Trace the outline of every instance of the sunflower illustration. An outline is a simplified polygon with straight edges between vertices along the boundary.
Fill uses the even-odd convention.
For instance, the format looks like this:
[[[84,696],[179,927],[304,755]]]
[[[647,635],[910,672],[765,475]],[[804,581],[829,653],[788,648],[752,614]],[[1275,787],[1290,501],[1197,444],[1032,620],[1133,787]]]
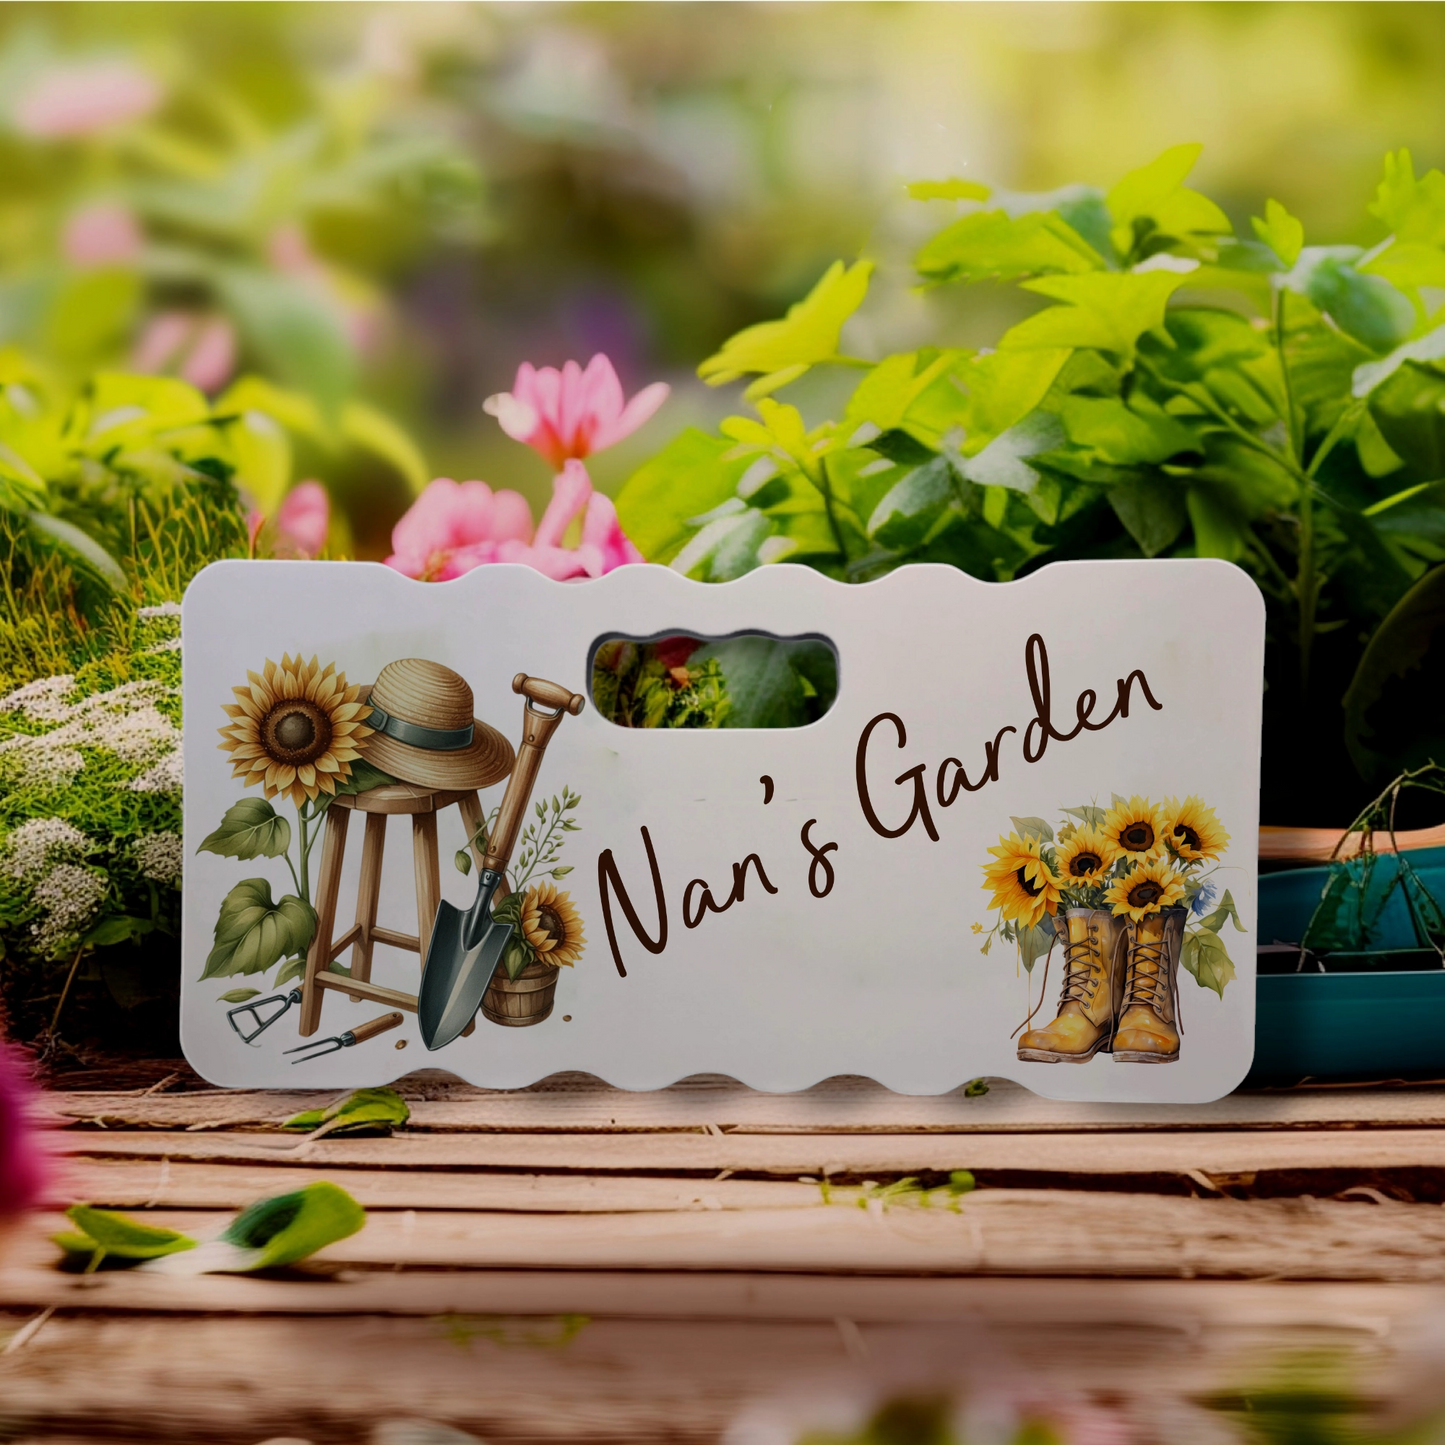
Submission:
[[[1162,834],[1169,847],[1184,861],[1193,862],[1218,858],[1228,846],[1230,835],[1224,830],[1212,808],[1206,806],[1198,795],[1190,795],[1181,802],[1172,797],[1165,800],[1162,810]]]
[[[1139,860],[1160,852],[1163,842],[1161,821],[1158,808],[1140,795],[1134,795],[1125,803],[1117,804],[1106,815],[1101,829],[1106,837],[1114,842],[1120,854]]]
[[[1107,872],[1119,855],[1119,849],[1116,843],[1098,828],[1086,826],[1075,829],[1067,840],[1060,845],[1055,856],[1055,868],[1063,886],[1082,886],[1098,879]]]
[[[1115,916],[1127,917],[1137,923],[1146,916],[1178,903],[1184,895],[1183,882],[1166,859],[1155,857],[1138,864],[1125,876],[1117,880],[1105,893],[1105,901],[1110,905]]]
[[[284,654],[279,666],[268,658],[262,674],[248,672],[249,686],[232,688],[237,703],[222,705],[232,722],[220,729],[221,749],[231,754],[233,776],[243,778],[246,786],[262,783],[267,799],[282,793],[298,806],[322,793],[333,795],[338,781],[350,778],[350,762],[357,760],[372,729],[359,720],[370,713],[369,704],[358,702],[359,690],[330,664],[321,670],[316,656],[308,663]]]
[[[581,955],[585,946],[582,920],[569,895],[560,891],[550,882],[544,881],[528,889],[521,906],[520,921],[522,935],[541,963],[572,966]]]
[[[1060,902],[1059,881],[1041,854],[1039,840],[1032,836],[1021,838],[1016,833],[1000,838],[999,846],[988,848],[997,860],[984,866],[986,881],[982,886],[993,891],[992,906],[997,907],[1005,920],[1017,921],[1027,927],[1036,926],[1047,913],[1052,913]]]

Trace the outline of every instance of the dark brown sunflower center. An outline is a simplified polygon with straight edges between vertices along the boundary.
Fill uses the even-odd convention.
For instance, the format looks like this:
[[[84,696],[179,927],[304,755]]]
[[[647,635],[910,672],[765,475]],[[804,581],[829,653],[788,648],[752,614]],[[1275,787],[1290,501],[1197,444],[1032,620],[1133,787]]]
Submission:
[[[273,760],[292,766],[301,766],[312,763],[325,754],[332,739],[332,726],[328,713],[308,699],[291,698],[276,703],[267,714],[260,729],[262,745]]]
[[[1134,883],[1128,890],[1127,899],[1130,907],[1141,908],[1149,907],[1159,900],[1163,892],[1162,886],[1153,879],[1143,879]]]
[[[565,923],[559,914],[548,905],[542,905],[538,911],[536,928],[547,935],[555,945],[560,945],[565,941],[566,933]]]
[[[1021,887],[1032,897],[1037,897],[1043,890],[1042,885],[1027,877],[1024,867],[1016,870],[1016,876]]]
[[[1074,855],[1069,864],[1069,873],[1075,877],[1087,877],[1097,872],[1102,866],[1102,860],[1099,855],[1089,852],[1081,852]]]
[[[1178,844],[1191,851],[1201,851],[1201,841],[1200,836],[1194,829],[1180,822],[1174,829],[1174,836]]]
[[[1120,840],[1125,848],[1133,852],[1147,852],[1154,846],[1156,835],[1153,827],[1149,822],[1140,820],[1129,824],[1121,833]]]

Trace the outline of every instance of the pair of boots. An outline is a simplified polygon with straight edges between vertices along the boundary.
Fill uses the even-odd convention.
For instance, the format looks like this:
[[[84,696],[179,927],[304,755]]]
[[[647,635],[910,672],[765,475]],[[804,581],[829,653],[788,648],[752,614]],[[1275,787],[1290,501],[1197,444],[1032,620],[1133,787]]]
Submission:
[[[1116,1061],[1157,1063],[1177,1061],[1180,1043],[1177,978],[1186,909],[1169,907],[1136,923],[1103,910],[1065,909],[1058,916],[1058,929],[1063,938],[1065,975],[1058,1017],[1045,1027],[1029,1029],[1019,1041],[1018,1059],[1039,1062],[1085,1062],[1101,1051],[1112,1052]]]

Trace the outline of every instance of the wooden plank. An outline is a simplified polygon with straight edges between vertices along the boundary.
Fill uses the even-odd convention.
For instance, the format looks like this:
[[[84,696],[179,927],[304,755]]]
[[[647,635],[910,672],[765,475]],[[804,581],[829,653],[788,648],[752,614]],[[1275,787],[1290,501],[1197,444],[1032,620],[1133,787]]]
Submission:
[[[332,1167],[457,1169],[470,1168],[587,1172],[743,1172],[787,1175],[894,1175],[962,1169],[1092,1175],[1202,1172],[1223,1175],[1275,1170],[1445,1169],[1445,1134],[1433,1130],[1329,1131],[1019,1135],[867,1134],[696,1134],[534,1135],[505,1133],[456,1135],[403,1134],[381,1139],[324,1137],[313,1142],[263,1134],[150,1131],[75,1131],[61,1137],[69,1151],[86,1156],[209,1161],[227,1160]]]
[[[24,1314],[53,1304],[64,1311],[300,1315],[554,1315],[574,1312],[597,1318],[906,1321],[1014,1321],[1039,1329],[1137,1322],[1176,1332],[1192,1317],[1226,1329],[1309,1323],[1379,1336],[1402,1310],[1437,1317],[1445,1305],[1445,1290],[1438,1284],[1368,1281],[1309,1281],[1119,1278],[1103,1289],[1095,1279],[1065,1277],[823,1275],[790,1273],[579,1270],[565,1268],[427,1271],[346,1269],[317,1277],[286,1280],[213,1275],[181,1278],[136,1271],[105,1271],[87,1277],[16,1259],[0,1272],[0,1307]]]
[[[808,1208],[822,1205],[820,1187],[791,1181],[725,1180],[680,1181],[653,1177],[512,1174],[350,1169],[342,1171],[297,1167],[117,1159],[72,1159],[61,1181],[64,1201],[82,1200],[100,1207],[131,1209],[158,1207],[197,1209],[238,1209],[262,1197],[300,1187],[321,1178],[335,1178],[367,1208],[533,1212],[614,1213],[642,1211]]]
[[[616,1090],[587,1075],[560,1075],[528,1089],[499,1091],[477,1089],[427,1072],[402,1079],[397,1086],[412,1104],[412,1129],[456,1131],[516,1130],[521,1132],[683,1129],[707,1126],[747,1130],[1006,1132],[1406,1127],[1445,1128],[1445,1089],[1434,1087],[1386,1089],[1318,1089],[1234,1094],[1209,1105],[1087,1105],[1046,1100],[1009,1081],[992,1081],[987,1095],[968,1099],[962,1092],[922,1097],[899,1096],[864,1078],[838,1078],[793,1095],[764,1095],[720,1076],[703,1076],[654,1092]],[[48,1104],[62,1118],[181,1128],[222,1117],[263,1126],[341,1096],[338,1091],[220,1091],[182,1094],[51,1093]]]
[[[726,1213],[532,1214],[372,1211],[362,1232],[325,1249],[317,1260],[363,1269],[537,1269],[884,1274],[1376,1280],[1445,1283],[1445,1212],[1435,1205],[1274,1199],[1246,1201],[1095,1192],[988,1190],[969,1198],[957,1212],[911,1204],[860,1209],[843,1204],[813,1209],[739,1210]],[[41,1267],[59,1258],[48,1235],[66,1226],[63,1215],[39,1215],[10,1247],[14,1264]],[[146,1222],[206,1238],[221,1233],[231,1212],[153,1210]]]
[[[383,1421],[440,1419],[489,1441],[699,1441],[802,1438],[811,1427],[853,1431],[881,1395],[894,1390],[986,1397],[997,1412],[1033,1401],[1091,1402],[1072,1439],[1211,1441],[1233,1438],[1217,1416],[1182,1402],[1238,1388],[1280,1353],[1330,1350],[1337,1374],[1362,1396],[1393,1402],[1400,1419],[1435,1402],[1409,1364],[1429,1336],[1416,1293],[1359,1287],[1174,1286],[1169,1306],[1126,1317],[1111,1310],[1091,1287],[1090,1327],[1058,1322],[1052,1299],[1028,1298],[1025,1319],[1006,1284],[989,1300],[974,1286],[972,1319],[874,1321],[844,1313],[804,1320],[538,1319],[511,1315],[446,1319],[55,1316],[22,1352],[0,1362],[7,1427],[29,1441],[143,1439],[253,1445],[258,1439],[383,1440]],[[1373,1312],[1382,1332],[1363,1331],[1354,1321]],[[433,1438],[414,1423],[404,1439]],[[1264,1321],[1249,1312],[1265,1292]],[[325,1361],[324,1387],[317,1387],[316,1361]]]

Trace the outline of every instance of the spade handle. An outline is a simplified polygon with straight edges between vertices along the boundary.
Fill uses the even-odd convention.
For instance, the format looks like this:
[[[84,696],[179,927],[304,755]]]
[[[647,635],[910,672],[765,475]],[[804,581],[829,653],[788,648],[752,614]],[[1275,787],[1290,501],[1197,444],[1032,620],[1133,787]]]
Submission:
[[[362,1024],[349,1031],[352,1037],[353,1044],[360,1043],[401,1025],[404,1021],[402,1013],[393,1011]]]
[[[514,677],[512,684],[513,691],[547,707],[562,709],[575,717],[581,712],[585,704],[585,698],[579,694],[574,694],[560,685],[520,673]]]
[[[586,699],[557,684],[519,673],[513,680],[513,690],[525,697],[523,736],[494,827],[488,838],[482,866],[501,873],[508,863],[520,830],[547,744],[564,717],[581,711]],[[535,702],[555,708],[553,713],[540,711]]]

